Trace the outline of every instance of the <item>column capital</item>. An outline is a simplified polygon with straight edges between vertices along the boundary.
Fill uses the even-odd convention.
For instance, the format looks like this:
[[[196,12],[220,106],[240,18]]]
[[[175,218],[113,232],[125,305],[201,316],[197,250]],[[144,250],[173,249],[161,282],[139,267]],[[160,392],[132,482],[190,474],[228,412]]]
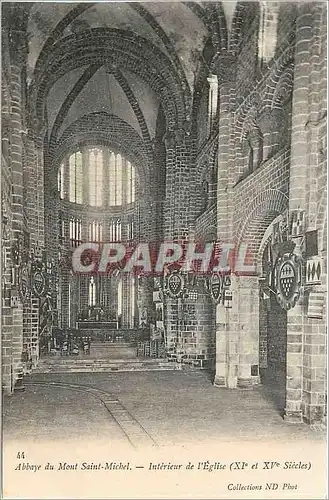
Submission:
[[[175,136],[174,131],[168,130],[165,135],[164,137],[164,141],[167,149],[174,149],[175,147]]]
[[[47,124],[45,120],[42,120],[34,114],[31,116],[30,114],[28,125],[28,136],[37,143],[40,141],[43,141],[45,134],[47,130]]]
[[[236,71],[236,57],[231,54],[217,54],[213,58],[210,67],[212,74],[217,76],[219,84],[227,83],[235,81]]]
[[[191,130],[191,122],[189,121],[185,121],[182,126],[181,128],[177,127],[176,129],[172,130],[167,130],[165,135],[164,137],[164,141],[167,149],[173,149],[178,145],[184,143],[185,139],[190,136]]]
[[[216,74],[210,73],[208,77],[207,76],[207,80],[208,82],[210,87],[215,90],[216,89],[218,88],[218,76]]]

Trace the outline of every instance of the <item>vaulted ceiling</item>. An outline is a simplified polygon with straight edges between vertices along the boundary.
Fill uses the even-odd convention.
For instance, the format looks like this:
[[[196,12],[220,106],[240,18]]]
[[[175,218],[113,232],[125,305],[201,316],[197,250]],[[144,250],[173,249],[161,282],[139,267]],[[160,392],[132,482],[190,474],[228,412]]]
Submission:
[[[138,3],[120,2],[110,3],[104,2],[84,4],[68,3],[34,3],[31,9],[28,26],[29,48],[27,73],[28,82],[32,82],[37,72],[35,70],[39,56],[47,52],[51,56],[53,44],[73,34],[87,33],[96,28],[131,32],[146,40],[150,47],[157,47],[174,65],[192,95],[196,76],[202,62],[202,55],[206,42],[211,36],[211,22],[218,4],[224,13],[226,27],[229,31],[236,2],[175,2],[146,2]],[[46,97],[46,105],[49,135],[54,129],[58,138],[72,122],[86,114],[101,111],[118,116],[142,135],[141,126],[131,104],[136,101],[144,117],[151,138],[155,136],[156,123],[160,102],[159,96],[147,81],[126,67],[115,70],[105,63],[90,69],[90,64],[67,71],[52,84]]]

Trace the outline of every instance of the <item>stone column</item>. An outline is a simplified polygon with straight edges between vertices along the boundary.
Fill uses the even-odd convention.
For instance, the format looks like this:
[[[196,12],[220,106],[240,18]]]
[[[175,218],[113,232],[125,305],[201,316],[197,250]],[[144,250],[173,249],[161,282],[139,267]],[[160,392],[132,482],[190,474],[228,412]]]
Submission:
[[[220,98],[219,103],[218,167],[217,172],[217,240],[228,243],[232,240],[232,216],[233,212],[232,185],[232,152],[234,148],[231,139],[233,124],[233,110],[235,90],[235,58],[231,55],[216,55],[211,66],[212,72],[218,76]],[[237,387],[237,360],[235,351],[236,337],[236,332],[233,320],[237,314],[235,310],[236,304],[234,296],[232,309],[227,309],[222,305],[217,305],[216,310],[216,369],[214,385],[232,388]]]
[[[235,373],[232,381],[232,373],[229,377],[228,369],[232,367],[228,362],[229,360],[229,347],[230,331],[229,327],[230,311],[222,306],[216,306],[216,359],[214,385],[217,387],[230,387],[228,388],[236,387],[237,383],[237,378]]]
[[[25,204],[28,223],[28,228],[30,239],[30,247],[34,254],[40,252],[44,247],[45,216],[44,211],[44,176],[43,153],[43,139],[38,137],[37,133],[30,128],[27,131],[27,135],[25,141],[25,161],[24,165],[26,174],[26,197]],[[24,370],[28,372],[37,364],[39,356],[39,313],[40,298],[31,296],[28,301],[24,304],[23,313],[23,326],[24,350],[26,357]],[[57,246],[53,245],[54,254],[57,258],[56,247]],[[55,226],[50,224],[53,235]]]
[[[2,172],[1,181],[1,222],[2,226],[1,239],[2,277],[1,283],[2,287],[1,333],[2,349],[2,386],[5,394],[11,394],[13,389],[11,372],[12,368],[12,322],[13,318],[11,304],[12,261],[11,256],[11,228],[12,214],[11,199],[12,195],[11,190],[10,136],[11,127],[10,120],[10,108],[11,104],[10,91],[10,72],[9,49],[8,32],[3,25],[2,30],[2,96],[1,101],[2,123],[2,161],[1,166]]]
[[[312,37],[312,17],[309,4],[299,6],[299,15],[296,22],[296,39],[292,113],[291,155],[290,176],[289,211],[297,209],[305,210],[306,206],[305,196],[307,179],[308,163],[308,135],[305,125],[308,119],[308,101],[310,65],[309,61],[310,45]],[[296,306],[288,311],[287,316],[287,365],[286,398],[285,419],[291,422],[302,422],[303,350],[303,342],[305,318],[303,299],[302,295]],[[301,252],[298,244],[295,249],[295,253]]]
[[[238,353],[239,341],[239,312],[238,289],[238,279],[232,275],[232,281],[231,290],[233,294],[232,309],[227,309],[221,304],[217,306],[216,315],[216,369],[214,385],[218,387],[226,387],[232,389],[237,387],[238,383],[238,373],[239,357]]]
[[[164,240],[179,242],[186,241],[188,237],[192,237],[195,215],[191,207],[190,190],[191,186],[190,181],[193,177],[192,173],[194,168],[194,140],[190,137],[189,128],[186,123],[185,129],[179,129],[172,131],[167,131],[165,138],[166,152],[166,194],[164,206]],[[166,343],[167,349],[177,347],[180,329],[181,330],[179,314],[178,300],[166,297],[164,310],[166,330]],[[182,301],[179,307],[183,307],[183,299],[178,299]]]
[[[130,281],[130,277],[127,273],[123,273],[122,276],[122,313],[121,324],[123,329],[129,329],[130,325],[129,321],[130,313]]]
[[[258,277],[237,276],[232,276],[232,284],[230,290],[233,294],[232,301],[232,309],[227,309],[222,305],[217,306],[216,329],[217,333],[216,344],[216,373],[214,383],[215,386],[220,387],[237,388],[235,387],[248,388],[259,383],[259,288]]]
[[[312,31],[310,35],[309,52],[307,62],[309,67],[308,94],[308,120],[305,126],[308,141],[307,148],[307,183],[305,187],[306,197],[306,209],[305,220],[306,230],[318,229],[318,256],[323,252],[320,245],[321,233],[324,228],[319,219],[319,212],[322,208],[319,202],[319,191],[323,188],[327,178],[327,167],[326,162],[322,163],[321,152],[323,145],[322,138],[326,133],[326,119],[323,111],[326,106],[326,98],[321,92],[321,68],[326,66],[326,59],[324,47],[321,47],[321,35],[326,29],[326,24],[324,19],[326,8],[323,4],[313,3],[310,8],[312,16]],[[323,304],[323,318],[304,316],[303,335],[303,379],[302,383],[303,419],[308,423],[312,424],[321,422],[326,412],[326,403],[327,391],[326,387],[327,369],[327,338],[325,314],[325,304]],[[319,285],[305,291],[305,300],[304,315],[307,307],[309,313],[311,309],[310,305],[314,298],[315,294],[325,300],[326,296],[326,287]],[[323,262],[322,269],[325,276],[327,263]],[[321,283],[325,283],[324,275]]]
[[[238,281],[237,298],[239,303],[238,320],[239,339],[237,353],[239,357],[238,362],[238,374],[237,383],[239,387],[246,388],[259,383],[259,281],[257,276],[239,276]]]
[[[153,278],[146,276],[141,276],[138,278],[137,297],[137,303],[138,309],[136,312],[139,316],[143,310],[147,310],[147,326],[150,322],[154,315],[153,310],[154,309],[153,302]]]
[[[227,242],[232,237],[232,225],[233,203],[231,194],[233,181],[231,170],[234,168],[232,154],[234,150],[234,145],[231,140],[231,136],[234,116],[233,111],[235,91],[235,57],[228,55],[226,56],[215,56],[212,65],[212,71],[218,75],[220,100],[219,98],[219,123],[218,146],[217,193],[217,218],[218,240]]]
[[[2,271],[2,303],[1,326],[2,354],[2,385],[5,393],[11,394],[13,389],[11,372],[12,368],[12,327],[13,317],[11,305],[12,262],[11,249],[11,227],[12,221],[11,198],[11,175],[10,152],[9,100],[9,88],[7,88],[8,92],[7,96],[7,105],[4,107],[4,95],[2,95],[2,173],[1,196],[2,200],[1,211],[1,218],[2,230],[1,235],[2,239],[1,243]],[[1,55],[4,56],[4,50]]]
[[[6,26],[8,30],[10,65],[10,79],[9,83],[11,96],[9,125],[11,150],[10,156],[12,191],[11,199],[12,221],[12,246],[23,236],[24,221],[23,208],[23,176],[24,148],[22,136],[25,126],[24,105],[25,87],[26,83],[23,79],[23,69],[26,62],[27,52],[27,35],[26,31],[27,15],[24,7],[11,4],[5,7],[4,17]],[[20,382],[23,375],[22,355],[23,347],[23,304],[19,301],[12,309],[12,333],[11,366],[11,387]],[[12,295],[17,297],[18,290],[17,283],[12,291]]]
[[[167,132],[165,141],[166,145],[166,194],[164,208],[164,237],[168,240],[181,241],[187,239],[189,235],[190,219],[190,193],[187,181],[191,175],[191,170],[194,166],[193,161],[194,142],[187,131],[183,129]]]

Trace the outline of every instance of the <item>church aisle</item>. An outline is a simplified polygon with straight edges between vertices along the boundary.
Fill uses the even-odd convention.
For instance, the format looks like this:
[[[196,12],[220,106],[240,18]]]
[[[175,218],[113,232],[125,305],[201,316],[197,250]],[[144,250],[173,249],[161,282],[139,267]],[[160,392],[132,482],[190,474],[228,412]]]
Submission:
[[[103,438],[112,446],[119,442],[127,445],[127,435],[136,436],[136,425],[145,431],[158,446],[172,446],[213,442],[264,441],[272,440],[278,443],[313,441],[321,441],[325,436],[324,430],[315,430],[304,424],[292,426],[283,420],[263,387],[252,390],[229,390],[216,388],[209,383],[209,375],[205,372],[188,369],[174,372],[141,372],[113,374],[104,373],[34,374],[26,379],[26,390],[5,399],[4,410],[4,432],[7,439],[17,439],[23,431],[27,437],[41,440],[71,438]],[[120,427],[123,420],[127,421],[127,414],[130,421],[124,433]],[[107,402],[108,412],[98,398],[91,395],[101,394],[103,401]],[[90,393],[86,392],[86,388],[93,388]],[[113,409],[113,404],[120,405]]]

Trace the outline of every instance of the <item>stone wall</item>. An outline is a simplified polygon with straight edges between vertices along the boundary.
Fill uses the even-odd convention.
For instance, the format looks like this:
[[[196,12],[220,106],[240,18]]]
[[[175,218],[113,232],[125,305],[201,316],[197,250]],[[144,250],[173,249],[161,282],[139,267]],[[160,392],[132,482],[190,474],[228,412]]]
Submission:
[[[248,243],[254,265],[259,265],[275,218],[287,210],[290,218],[296,209],[303,210],[305,224],[302,232],[317,231],[318,255],[324,259],[321,283],[307,288],[303,282],[299,302],[287,312],[287,327],[280,323],[281,336],[272,337],[275,307],[266,310],[259,278],[263,271],[257,266],[255,276],[232,276],[232,308],[214,304],[203,282],[196,279],[183,298],[164,300],[167,350],[178,350],[185,360],[206,360],[210,369],[216,364],[215,384],[230,387],[250,387],[260,382],[260,369],[269,369],[280,362],[286,369],[285,381],[286,419],[315,423],[325,415],[326,389],[326,307],[321,318],[307,317],[312,292],[326,296],[326,192],[327,170],[326,113],[326,3],[306,3],[238,2],[231,25],[227,26],[215,8],[205,11],[201,5],[192,9],[207,28],[202,56],[194,69],[194,82],[188,84],[172,42],[154,19],[139,6],[139,12],[154,26],[165,51],[131,31],[96,28],[64,36],[71,16],[62,20],[43,47],[31,81],[27,82],[26,65],[28,50],[26,27],[30,7],[4,5],[2,105],[2,152],[3,164],[2,211],[5,234],[2,248],[3,274],[2,335],[4,388],[10,393],[21,376],[35,366],[38,360],[39,299],[31,295],[22,301],[19,294],[17,276],[19,265],[13,261],[12,250],[25,234],[25,254],[45,249],[49,258],[69,258],[68,224],[64,225],[64,246],[60,238],[60,211],[67,219],[72,215],[82,217],[85,234],[90,214],[60,199],[57,192],[57,170],[63,158],[77,148],[98,145],[115,147],[130,159],[139,170],[139,198],[132,213],[128,209],[121,215],[125,221],[133,215],[137,225],[134,241],[220,241],[235,244]],[[64,119],[76,97],[95,72],[104,65],[115,76],[128,100],[139,128],[139,133],[119,117],[103,112],[87,113],[62,131]],[[69,293],[80,307],[88,301],[86,284],[75,285],[69,270],[61,265],[58,303],[61,325],[66,326],[75,321],[75,313],[69,310]],[[151,88],[159,101],[155,137],[151,140],[145,116],[124,73],[133,72]],[[51,131],[47,124],[47,95],[53,84],[72,69],[83,67],[80,78],[60,107]],[[153,278],[135,281],[136,304],[152,313]],[[131,278],[123,279],[124,301],[122,315],[124,327],[131,326]],[[211,109],[210,89],[218,88],[217,110]],[[303,239],[294,238],[295,250],[303,259]],[[72,15],[77,18],[87,7],[80,7]],[[105,212],[99,215],[105,222],[111,213]],[[209,13],[217,17],[214,23],[209,22]]]

